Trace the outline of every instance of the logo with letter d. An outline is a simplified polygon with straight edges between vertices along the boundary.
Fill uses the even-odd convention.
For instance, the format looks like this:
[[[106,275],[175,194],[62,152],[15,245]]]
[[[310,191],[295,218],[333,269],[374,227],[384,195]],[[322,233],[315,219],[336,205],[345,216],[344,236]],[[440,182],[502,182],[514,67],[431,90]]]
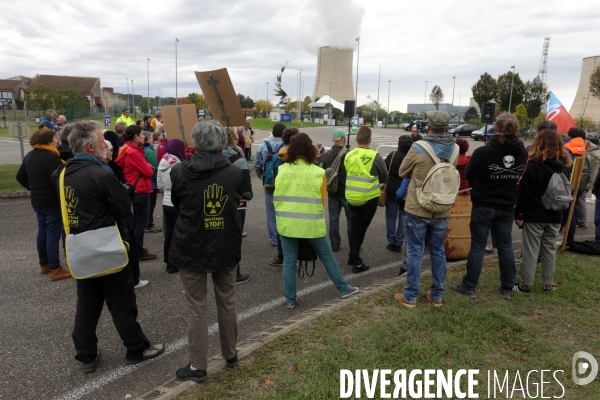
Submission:
[[[581,351],[574,354],[572,361],[572,377],[575,384],[580,385],[586,385],[593,381],[596,377],[598,373],[598,364],[595,358],[591,354]],[[589,370],[590,371],[588,376],[584,378],[579,376],[586,374]],[[585,361],[577,361],[581,359],[585,359]]]

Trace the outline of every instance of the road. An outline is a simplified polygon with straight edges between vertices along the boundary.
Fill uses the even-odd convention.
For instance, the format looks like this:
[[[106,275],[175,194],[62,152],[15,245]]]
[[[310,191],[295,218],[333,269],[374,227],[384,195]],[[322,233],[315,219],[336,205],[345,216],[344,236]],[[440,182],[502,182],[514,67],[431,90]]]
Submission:
[[[157,359],[131,366],[125,360],[125,351],[105,307],[98,326],[99,347],[102,353],[98,370],[91,375],[79,372],[71,337],[76,305],[76,285],[73,279],[50,283],[48,276],[40,276],[35,243],[37,226],[35,217],[28,199],[0,200],[0,272],[2,276],[0,298],[0,399],[121,399],[130,394],[135,398],[174,377],[175,370],[189,362],[186,344],[187,328],[187,309],[178,275],[166,274],[162,256],[163,234],[146,234],[146,247],[159,255],[159,259],[141,264],[141,277],[150,281],[149,285],[136,291],[141,326],[151,342],[168,344],[166,354]],[[286,319],[339,297],[322,267],[318,266],[313,277],[298,279],[299,301],[295,309],[289,310],[284,305],[281,268],[270,266],[265,260],[276,255],[276,249],[269,245],[265,222],[264,196],[257,178],[253,175],[255,199],[250,202],[245,230],[249,233],[242,246],[242,271],[250,274],[251,280],[237,287],[237,302],[240,342]],[[348,255],[345,218],[341,218],[342,249],[335,255],[343,273],[352,285],[363,287],[374,283],[385,282],[398,273],[400,255],[386,250],[384,210],[379,209],[367,234],[362,254],[364,260],[372,269],[360,275],[353,275],[346,263]],[[219,354],[213,291],[209,289],[208,318],[211,335],[209,357]],[[306,132],[324,144],[332,132],[326,128],[312,128]],[[579,237],[593,235],[593,228],[577,230]],[[389,137],[377,136],[377,144],[395,140],[393,134]],[[520,231],[515,228],[513,239],[517,250],[520,242]],[[588,204],[588,220],[593,220],[593,204]],[[156,222],[160,227],[162,215],[157,207]],[[268,132],[257,132],[259,138],[267,138]],[[424,264],[427,269],[430,262],[425,254]]]

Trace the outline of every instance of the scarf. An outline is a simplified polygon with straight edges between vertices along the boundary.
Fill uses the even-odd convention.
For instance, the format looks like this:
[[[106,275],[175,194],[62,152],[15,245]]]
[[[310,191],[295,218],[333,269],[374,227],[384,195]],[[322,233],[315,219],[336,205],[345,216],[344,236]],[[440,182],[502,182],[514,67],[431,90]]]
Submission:
[[[74,157],[76,159],[83,159],[88,160],[99,166],[103,166],[103,164],[97,157],[86,154],[79,154]]]
[[[60,153],[56,147],[52,145],[47,144],[41,145],[43,144],[35,144],[31,146],[32,148],[47,151],[54,153],[60,158]],[[63,164],[67,163],[65,161],[61,159],[62,164]]]

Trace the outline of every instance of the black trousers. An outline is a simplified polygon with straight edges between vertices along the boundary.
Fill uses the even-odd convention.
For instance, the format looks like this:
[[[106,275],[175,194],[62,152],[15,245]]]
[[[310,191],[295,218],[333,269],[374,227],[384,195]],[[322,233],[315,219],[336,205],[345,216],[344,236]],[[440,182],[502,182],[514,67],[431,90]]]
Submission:
[[[89,363],[95,359],[98,353],[98,339],[96,333],[97,326],[105,301],[115,326],[127,350],[126,358],[132,360],[142,359],[143,351],[150,346],[150,342],[144,334],[137,320],[138,311],[129,266],[124,269],[117,273],[96,278],[77,280],[77,303],[74,329],[72,335],[76,351],[76,359],[83,363]]]
[[[353,206],[349,204],[349,213],[350,235],[349,239],[350,251],[348,263],[352,265],[358,265],[362,263],[362,259],[360,257],[360,249],[364,240],[366,232],[376,212],[378,203],[378,197],[375,197],[363,205],[359,206]]]

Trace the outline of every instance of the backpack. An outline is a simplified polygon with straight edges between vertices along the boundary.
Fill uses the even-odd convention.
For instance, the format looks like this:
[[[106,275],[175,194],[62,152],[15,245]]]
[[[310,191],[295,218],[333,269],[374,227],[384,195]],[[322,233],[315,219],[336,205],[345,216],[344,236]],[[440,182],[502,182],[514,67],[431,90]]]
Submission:
[[[339,170],[342,163],[342,157],[347,153],[347,148],[342,148],[334,160],[331,166],[325,169],[325,173],[326,179],[327,191],[331,193],[336,193],[338,189],[338,180]]]
[[[416,191],[418,204],[425,209],[433,213],[444,213],[450,210],[455,201],[460,185],[460,175],[453,163],[458,157],[459,153],[459,149],[458,145],[454,145],[454,149],[449,161],[441,160],[435,153],[432,147],[424,140],[415,142],[425,150],[435,163],[434,167],[430,169],[421,187],[417,187]]]
[[[556,211],[563,211],[569,208],[571,201],[573,201],[572,188],[566,176],[561,172],[552,171],[548,166],[543,163],[539,163],[552,172],[552,175],[546,190],[542,196],[542,204],[547,210]]]
[[[587,241],[582,242],[572,241],[567,250],[578,253],[590,255],[600,255],[600,243],[592,241]]]
[[[584,160],[584,163],[580,180],[579,188],[577,193],[577,197],[581,196],[585,190],[585,189],[589,182],[591,174],[591,164],[586,151],[586,156]],[[574,155],[570,150],[565,148],[565,149],[571,160],[582,157],[579,155]],[[567,179],[571,178],[573,168],[573,164],[570,165],[566,174]]]
[[[266,189],[271,191],[275,189],[275,179],[277,175],[278,170],[278,166],[282,165],[283,161],[277,156],[278,151],[283,145],[271,147],[270,141],[266,141],[265,143],[267,147],[267,157],[265,158],[264,171],[263,181],[263,185]]]

